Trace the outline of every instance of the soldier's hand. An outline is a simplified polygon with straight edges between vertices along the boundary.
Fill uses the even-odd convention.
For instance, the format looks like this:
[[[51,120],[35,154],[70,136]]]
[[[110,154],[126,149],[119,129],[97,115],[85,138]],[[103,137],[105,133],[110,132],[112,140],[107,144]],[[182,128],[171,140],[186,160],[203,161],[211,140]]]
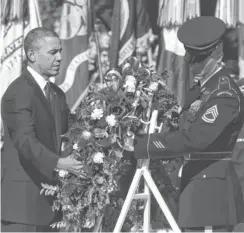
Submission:
[[[136,135],[134,139],[134,157],[137,159],[148,159],[149,157],[147,148],[148,142],[148,135]]]

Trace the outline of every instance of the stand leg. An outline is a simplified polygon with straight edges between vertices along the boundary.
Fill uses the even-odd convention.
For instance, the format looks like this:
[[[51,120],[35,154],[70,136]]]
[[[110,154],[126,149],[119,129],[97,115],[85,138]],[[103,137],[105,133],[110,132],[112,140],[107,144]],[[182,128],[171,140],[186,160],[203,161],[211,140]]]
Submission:
[[[167,205],[162,197],[149,172],[147,169],[143,169],[143,175],[148,185],[156,199],[161,209],[165,215],[166,218],[172,228],[174,232],[181,232],[181,231],[176,222]]]
[[[144,214],[143,219],[144,217],[143,222],[143,232],[146,233],[150,232],[150,228],[151,212],[151,199],[150,190],[148,185],[144,180],[144,193],[148,195],[147,201],[146,199],[145,201]]]
[[[97,218],[95,228],[94,226],[93,232],[101,232],[102,225],[103,215],[103,214]]]
[[[123,206],[119,217],[115,227],[113,233],[118,233],[120,232],[126,217],[130,207],[131,203],[134,198],[134,195],[138,186],[140,179],[142,175],[142,169],[137,169],[136,173],[135,174],[130,187],[127,195]]]

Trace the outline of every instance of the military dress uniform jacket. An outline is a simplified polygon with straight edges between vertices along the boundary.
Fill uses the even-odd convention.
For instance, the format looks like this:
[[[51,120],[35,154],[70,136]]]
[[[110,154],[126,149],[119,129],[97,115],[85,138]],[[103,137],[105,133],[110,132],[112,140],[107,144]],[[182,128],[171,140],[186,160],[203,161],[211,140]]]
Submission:
[[[244,121],[244,99],[238,87],[230,77],[225,69],[221,69],[201,87],[197,85],[190,89],[186,97],[186,102],[183,108],[180,126],[178,131],[147,135],[141,138],[135,137],[135,157],[139,158],[164,159],[170,159],[183,156],[187,159],[183,168],[182,175],[179,206],[178,222],[180,227],[184,228],[212,226],[223,226],[234,225],[240,221],[243,217],[244,206],[239,183],[230,158],[231,154]]]
[[[4,128],[4,148],[1,156],[2,162],[1,201],[1,220],[23,224],[47,226],[54,220],[54,213],[52,210],[52,199],[43,195],[40,195],[41,183],[47,183],[52,184],[55,179],[55,169],[59,158],[61,145],[61,135],[67,131],[68,127],[68,108],[63,91],[54,84],[50,83],[52,91],[53,107],[48,101],[40,88],[30,73],[27,70],[9,86],[2,99],[2,116]]]

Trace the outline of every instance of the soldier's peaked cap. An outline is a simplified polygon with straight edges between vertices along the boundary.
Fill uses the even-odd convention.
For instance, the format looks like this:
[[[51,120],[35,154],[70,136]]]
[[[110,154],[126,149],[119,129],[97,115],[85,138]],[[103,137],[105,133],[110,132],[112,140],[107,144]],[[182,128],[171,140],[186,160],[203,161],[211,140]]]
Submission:
[[[178,32],[178,38],[184,45],[187,52],[197,54],[203,54],[211,52],[217,45],[221,40],[226,30],[226,26],[224,22],[221,20],[215,17],[209,16],[199,16],[201,17],[194,18],[185,22],[179,29]]]

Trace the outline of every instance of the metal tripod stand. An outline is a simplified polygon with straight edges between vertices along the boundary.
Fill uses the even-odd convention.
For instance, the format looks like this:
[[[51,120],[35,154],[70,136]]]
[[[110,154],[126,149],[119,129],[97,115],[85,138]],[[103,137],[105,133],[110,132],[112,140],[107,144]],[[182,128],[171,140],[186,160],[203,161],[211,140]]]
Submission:
[[[141,199],[145,200],[145,203],[143,219],[143,232],[146,233],[150,232],[150,223],[151,201],[151,191],[154,196],[161,209],[174,232],[181,232],[181,231],[177,224],[166,203],[164,199],[161,195],[156,185],[151,176],[149,169],[149,159],[142,161],[142,166],[137,169],[133,179],[126,198],[119,217],[113,232],[118,233],[120,232],[130,207],[131,203],[134,199]],[[150,122],[149,134],[154,132],[156,128],[156,120],[158,115],[158,111],[154,109]],[[144,178],[144,193],[136,193],[139,184],[142,177]]]

